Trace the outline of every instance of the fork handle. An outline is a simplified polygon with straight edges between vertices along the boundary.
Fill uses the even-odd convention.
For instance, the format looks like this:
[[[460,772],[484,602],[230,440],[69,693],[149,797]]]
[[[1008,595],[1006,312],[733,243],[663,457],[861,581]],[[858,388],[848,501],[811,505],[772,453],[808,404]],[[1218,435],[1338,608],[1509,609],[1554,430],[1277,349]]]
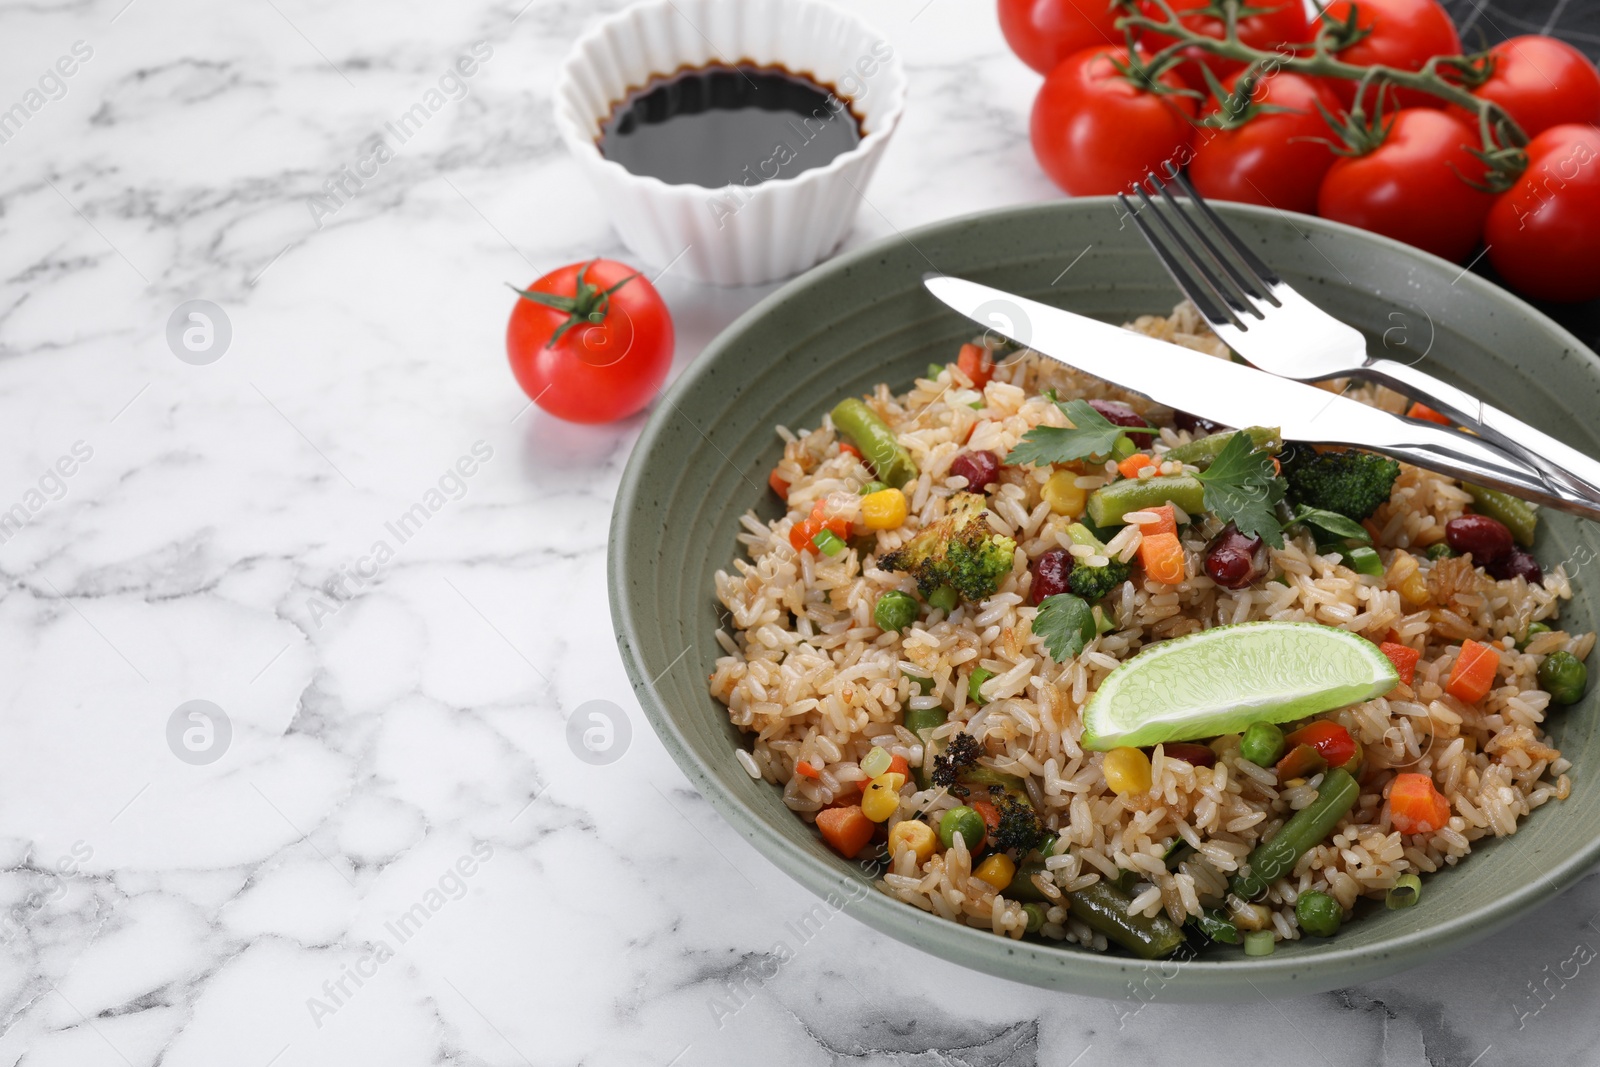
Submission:
[[[1600,503],[1600,462],[1476,397],[1408,364],[1386,359],[1369,359],[1361,376],[1378,381],[1425,403],[1530,464],[1551,482]]]

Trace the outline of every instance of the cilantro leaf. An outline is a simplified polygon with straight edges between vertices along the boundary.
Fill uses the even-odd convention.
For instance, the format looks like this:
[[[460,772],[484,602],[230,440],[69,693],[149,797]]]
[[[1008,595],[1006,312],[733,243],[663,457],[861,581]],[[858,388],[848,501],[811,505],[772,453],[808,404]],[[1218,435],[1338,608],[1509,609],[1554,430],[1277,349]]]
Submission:
[[[1037,466],[1110,456],[1118,437],[1129,432],[1156,432],[1150,427],[1129,427],[1113,424],[1084,400],[1074,399],[1057,405],[1071,424],[1069,428],[1042,426],[1031,428],[1005,458],[1006,465],[1029,464]]]
[[[1365,527],[1349,517],[1339,513],[1306,505],[1299,505],[1294,514],[1294,521],[1311,526],[1336,538],[1351,540],[1363,545],[1370,545],[1373,541],[1371,535]]]
[[[1223,522],[1232,522],[1245,536],[1259,536],[1274,548],[1284,547],[1283,533],[1275,506],[1284,500],[1286,489],[1284,482],[1277,476],[1271,455],[1265,451],[1256,451],[1249,435],[1241,431],[1231,437],[1208,468],[1195,476],[1203,482],[1205,507]]]
[[[1097,633],[1093,610],[1085,600],[1069,592],[1046,597],[1041,603],[1032,627],[1034,633],[1041,637],[1054,660],[1061,662],[1076,656]]]

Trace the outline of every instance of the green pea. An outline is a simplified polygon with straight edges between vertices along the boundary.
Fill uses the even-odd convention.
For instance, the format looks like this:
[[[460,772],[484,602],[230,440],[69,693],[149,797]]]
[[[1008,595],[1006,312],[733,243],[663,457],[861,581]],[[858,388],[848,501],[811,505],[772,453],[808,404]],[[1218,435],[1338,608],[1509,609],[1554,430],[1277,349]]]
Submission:
[[[970,700],[979,705],[987,704],[987,700],[981,694],[981,685],[994,676],[994,672],[978,667],[973,670],[969,676],[968,683],[968,696]]]
[[[1516,642],[1516,647],[1519,651],[1524,650],[1533,639],[1541,634],[1551,632],[1551,627],[1543,622],[1532,622],[1528,626],[1522,639]]]
[[[1447,542],[1441,541],[1428,547],[1425,554],[1428,559],[1435,561],[1442,559],[1454,557],[1456,553]]]
[[[1282,730],[1276,725],[1266,722],[1257,722],[1248,727],[1241,739],[1240,751],[1242,756],[1251,762],[1264,767],[1274,765],[1282,754],[1285,742]]]
[[[1023,905],[1023,909],[1027,917],[1026,933],[1035,934],[1041,929],[1046,917],[1044,905],[1029,902]]]
[[[1337,933],[1342,923],[1342,908],[1332,896],[1319,891],[1308,891],[1298,898],[1295,908],[1295,912],[1300,928],[1309,934],[1320,937],[1330,937]]]
[[[939,829],[940,840],[946,848],[952,847],[955,834],[959,832],[969,851],[976,852],[981,846],[986,828],[982,816],[971,807],[960,806],[948,810],[941,819]]]
[[[858,495],[863,497],[878,492],[882,491],[888,487],[883,482],[874,480],[868,483],[859,490]]]
[[[918,604],[915,598],[908,594],[897,590],[892,590],[880,595],[874,610],[874,619],[879,628],[886,631],[900,631],[911,625],[916,619],[918,612]]]
[[[1567,651],[1561,650],[1548,655],[1538,669],[1538,680],[1541,687],[1548,692],[1556,703],[1567,705],[1574,704],[1583,696],[1587,681],[1587,669],[1583,662]]]
[[[959,595],[952,586],[945,585],[937,588],[927,597],[928,603],[935,608],[947,612],[952,612],[956,607],[959,601]]]

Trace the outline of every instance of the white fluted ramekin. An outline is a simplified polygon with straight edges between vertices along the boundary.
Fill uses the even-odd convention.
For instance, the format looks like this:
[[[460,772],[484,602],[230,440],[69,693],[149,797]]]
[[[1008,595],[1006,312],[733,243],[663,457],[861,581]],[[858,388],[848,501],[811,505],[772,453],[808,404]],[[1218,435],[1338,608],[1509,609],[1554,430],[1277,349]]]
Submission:
[[[848,233],[868,181],[902,112],[906,93],[905,71],[888,40],[850,13],[820,0],[647,0],[602,21],[579,38],[562,67],[555,90],[555,120],[561,136],[599,192],[623,241],[643,260],[718,285],[753,285],[788,277],[828,257]],[[673,185],[631,172],[602,156],[596,142],[614,104],[656,76],[713,63],[776,65],[834,87],[862,119],[863,136],[858,145],[824,165],[784,178],[712,189],[696,185]]]

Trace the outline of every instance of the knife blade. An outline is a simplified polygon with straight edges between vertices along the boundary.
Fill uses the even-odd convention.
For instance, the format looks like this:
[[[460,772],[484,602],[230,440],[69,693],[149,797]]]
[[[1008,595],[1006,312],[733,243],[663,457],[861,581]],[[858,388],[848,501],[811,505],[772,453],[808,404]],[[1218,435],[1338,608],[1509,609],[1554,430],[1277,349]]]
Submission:
[[[1494,446],[1467,434],[1422,421],[1402,418],[1347,397],[1226,360],[1220,360],[1162,340],[968,280],[930,273],[924,276],[924,286],[943,303],[990,330],[1040,354],[1172,407],[1229,426],[1277,426],[1286,440],[1353,446],[1381,452],[1414,464],[1600,521],[1600,507],[1585,500],[1556,495],[1535,470]]]

